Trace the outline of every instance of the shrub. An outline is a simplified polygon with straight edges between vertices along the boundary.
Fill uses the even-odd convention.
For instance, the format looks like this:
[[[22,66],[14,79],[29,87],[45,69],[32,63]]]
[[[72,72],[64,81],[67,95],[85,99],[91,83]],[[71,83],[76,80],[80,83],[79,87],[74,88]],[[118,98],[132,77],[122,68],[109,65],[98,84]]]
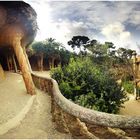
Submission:
[[[125,91],[127,91],[129,93],[134,93],[134,86],[132,82],[130,81],[124,81],[122,84],[123,87]]]
[[[87,60],[83,60],[77,59],[75,62],[72,58],[68,66],[66,66],[62,68],[60,67],[56,68],[51,71],[52,77],[57,80],[60,89],[62,93],[66,98],[70,99],[76,103],[83,106],[88,108],[110,113],[116,113],[118,112],[121,105],[126,99],[126,94],[121,90],[121,86],[119,86],[109,73],[108,71],[104,70],[102,70],[93,64],[90,60],[86,59]]]

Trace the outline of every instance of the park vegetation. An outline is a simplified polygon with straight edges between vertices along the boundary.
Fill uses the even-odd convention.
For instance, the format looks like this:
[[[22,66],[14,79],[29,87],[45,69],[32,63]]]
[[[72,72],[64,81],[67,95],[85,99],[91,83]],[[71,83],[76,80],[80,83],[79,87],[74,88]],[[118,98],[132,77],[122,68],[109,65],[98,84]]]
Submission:
[[[122,48],[118,48],[111,42],[106,42],[103,44],[94,39],[92,40],[85,36],[73,36],[71,40],[67,43],[75,50],[72,52],[68,51],[63,45],[52,38],[47,39],[41,42],[35,42],[27,49],[28,57],[35,56],[37,59],[38,70],[42,71],[47,60],[49,67],[51,71],[51,76],[58,82],[60,90],[65,97],[74,102],[82,106],[100,111],[111,113],[118,113],[119,109],[128,98],[127,97],[126,92],[133,93],[133,84],[134,74],[132,66],[132,55],[134,50]],[[76,47],[80,52],[75,52]],[[120,83],[116,82],[119,80],[122,82]]]

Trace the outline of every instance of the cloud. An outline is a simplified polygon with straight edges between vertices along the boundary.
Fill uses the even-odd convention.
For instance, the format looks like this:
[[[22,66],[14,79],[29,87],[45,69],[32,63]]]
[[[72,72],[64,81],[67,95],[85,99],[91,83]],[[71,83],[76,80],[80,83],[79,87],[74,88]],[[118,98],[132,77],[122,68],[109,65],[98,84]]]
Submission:
[[[140,11],[135,11],[130,15],[130,19],[129,23],[131,23],[133,25],[140,26]]]
[[[40,29],[36,38],[36,40],[41,40],[50,37],[56,38],[59,41],[66,45],[68,40],[71,39],[72,36],[77,35],[85,35],[92,39],[93,38],[106,41],[106,40],[111,41],[116,44],[116,45],[121,46],[128,44],[129,46],[133,44],[134,47],[134,43],[133,38],[135,35],[135,31],[139,28],[140,22],[140,2],[133,2],[122,1],[124,2],[118,1],[120,2],[112,1],[76,1],[49,1],[49,2],[44,0],[38,1],[36,4],[35,0],[29,1],[31,0],[27,0],[34,8],[36,11],[38,15],[38,24]],[[132,28],[133,26],[133,33],[130,29],[130,24]]]
[[[49,3],[52,9],[52,15],[55,21],[60,17],[65,20],[65,19],[69,19],[71,21],[75,20],[77,21],[81,21],[88,25],[90,27],[98,29],[102,28],[103,26],[114,22],[115,21],[123,23],[126,23],[131,22],[132,18],[134,21],[137,20],[138,16],[139,15],[136,11],[136,7],[139,8],[140,8],[140,3],[138,2],[126,2],[128,1],[122,2],[109,2],[105,1],[105,2],[90,1],[73,2],[69,1],[65,2],[54,2],[54,1]],[[135,18],[136,14],[137,13],[137,18],[136,16]],[[130,19],[130,15],[132,16]]]
[[[126,47],[126,46],[128,47],[132,42],[131,34],[130,32],[125,30],[125,26],[119,22],[115,22],[112,24],[110,24],[104,27],[101,32],[105,37],[106,39],[111,41],[119,47]]]

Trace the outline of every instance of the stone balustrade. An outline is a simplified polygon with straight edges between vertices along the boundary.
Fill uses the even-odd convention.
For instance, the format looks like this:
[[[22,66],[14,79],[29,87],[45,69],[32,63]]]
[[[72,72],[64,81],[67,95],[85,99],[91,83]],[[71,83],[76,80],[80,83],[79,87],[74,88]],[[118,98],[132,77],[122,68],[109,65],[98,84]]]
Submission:
[[[128,116],[118,115],[106,113],[101,112],[85,108],[76,104],[69,100],[64,97],[61,93],[59,89],[59,87],[57,83],[54,79],[41,76],[38,75],[34,73],[32,73],[33,80],[35,84],[36,87],[48,93],[51,97],[51,105],[52,121],[54,121],[56,125],[57,130],[58,130],[65,133],[69,133],[71,134],[73,138],[132,138],[130,137],[136,138],[140,138],[140,116]]]

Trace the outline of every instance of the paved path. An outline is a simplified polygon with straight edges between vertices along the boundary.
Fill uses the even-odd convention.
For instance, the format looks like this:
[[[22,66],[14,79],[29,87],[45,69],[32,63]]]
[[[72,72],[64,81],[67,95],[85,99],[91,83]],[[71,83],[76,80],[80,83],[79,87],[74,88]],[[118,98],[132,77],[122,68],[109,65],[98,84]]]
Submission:
[[[50,96],[43,92],[39,90],[37,90],[37,95],[36,95],[33,103],[29,111],[21,122],[16,127],[11,129],[6,133],[2,135],[0,135],[0,138],[5,139],[30,139],[28,138],[37,139],[49,139],[47,138],[56,139],[60,139],[71,138],[70,134],[66,134],[58,132],[55,128],[55,123],[52,122],[51,109],[51,101]],[[12,73],[6,73],[6,77],[5,81],[1,82],[0,85],[0,104],[2,104],[0,107],[0,122],[3,123],[7,121],[8,119],[12,118],[19,112],[20,112],[26,103],[32,96],[26,94],[25,86],[24,85],[21,75],[16,74]]]
[[[40,92],[42,91],[37,90],[37,95],[33,105],[31,109],[28,114],[27,114],[25,118],[18,127],[14,129],[9,131],[9,132],[2,136],[0,136],[0,138],[7,139],[11,138],[18,139],[22,139],[20,138],[26,139],[30,138],[35,139],[55,139],[60,139],[71,138],[70,135],[61,133],[59,132],[55,129],[55,125],[52,121],[52,117],[50,111],[51,111],[51,107],[50,96],[46,95],[47,94]]]
[[[134,115],[139,116],[140,116],[140,100],[135,100],[135,96],[131,94],[128,94],[129,98],[129,101],[125,102],[124,107],[126,108],[121,108],[120,113],[120,114],[125,115],[131,115],[136,116]]]
[[[21,75],[13,73],[5,72],[5,75],[6,79],[0,81],[0,125],[5,123],[10,119],[11,119],[17,115],[24,107],[28,101],[31,97],[31,96],[26,93],[25,84],[24,86],[23,80]]]

